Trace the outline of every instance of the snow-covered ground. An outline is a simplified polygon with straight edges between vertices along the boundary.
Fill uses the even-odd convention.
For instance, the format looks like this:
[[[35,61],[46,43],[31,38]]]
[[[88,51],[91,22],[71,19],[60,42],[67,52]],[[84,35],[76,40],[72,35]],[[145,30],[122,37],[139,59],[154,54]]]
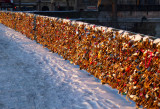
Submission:
[[[70,63],[69,61],[65,60],[60,56],[54,53],[49,52],[48,48],[43,48],[42,45],[38,44],[34,41],[27,38],[23,35],[1,24],[0,25],[0,109],[135,109],[135,103],[131,101],[131,104],[126,100],[124,96],[119,95],[117,90],[112,89],[109,85],[101,85],[100,81],[83,70],[79,70],[79,67]]]

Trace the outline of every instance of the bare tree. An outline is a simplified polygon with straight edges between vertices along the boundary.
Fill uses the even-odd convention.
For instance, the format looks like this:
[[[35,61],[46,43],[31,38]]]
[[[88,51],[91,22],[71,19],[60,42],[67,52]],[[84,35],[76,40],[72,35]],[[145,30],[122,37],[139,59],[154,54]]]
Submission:
[[[101,0],[98,0],[97,6],[98,8],[101,3]]]

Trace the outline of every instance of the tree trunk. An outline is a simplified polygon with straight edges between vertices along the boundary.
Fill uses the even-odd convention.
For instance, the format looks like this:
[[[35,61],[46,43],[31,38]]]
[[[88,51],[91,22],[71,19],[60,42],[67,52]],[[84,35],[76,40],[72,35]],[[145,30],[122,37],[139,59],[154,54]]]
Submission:
[[[117,24],[117,0],[112,0],[112,16],[113,26],[115,27],[119,26]]]
[[[101,0],[98,0],[97,6],[98,8],[101,3]]]

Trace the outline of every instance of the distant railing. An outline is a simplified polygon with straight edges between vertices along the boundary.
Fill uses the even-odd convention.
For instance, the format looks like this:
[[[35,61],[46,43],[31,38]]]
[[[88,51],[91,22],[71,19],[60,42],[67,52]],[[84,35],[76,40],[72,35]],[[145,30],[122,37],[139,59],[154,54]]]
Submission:
[[[156,4],[160,4],[160,0],[117,0],[118,4],[153,4],[151,5]]]
[[[117,11],[160,11],[160,5],[132,5],[126,4],[128,5],[117,5]],[[103,10],[107,11],[111,11],[112,10],[112,6],[110,5],[107,6],[101,5],[99,8],[100,11],[105,11]]]
[[[117,7],[118,11],[160,11],[160,5],[118,5]]]
[[[42,16],[33,14],[18,12],[0,12],[0,19],[1,23],[15,30],[20,32],[25,35],[29,38],[41,44],[46,47],[52,52],[57,53],[65,59],[69,60],[70,62],[80,66],[80,69],[84,69],[93,75],[101,80],[102,84],[109,84],[112,88],[116,88],[121,94],[126,95],[127,101],[129,97],[130,99],[136,102],[137,107],[142,106],[148,109],[160,109],[160,39],[153,37],[121,30],[116,29],[108,27],[98,26],[92,24],[64,19],[52,17]]]

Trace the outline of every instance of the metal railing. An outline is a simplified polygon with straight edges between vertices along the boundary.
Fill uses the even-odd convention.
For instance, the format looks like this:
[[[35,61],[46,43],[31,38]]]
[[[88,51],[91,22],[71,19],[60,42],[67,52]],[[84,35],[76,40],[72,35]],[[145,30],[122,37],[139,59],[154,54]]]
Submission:
[[[139,5],[125,4],[120,4],[122,5],[117,5],[117,11],[160,11],[160,5],[159,4],[155,5]],[[112,5],[106,5],[108,6],[100,5],[99,7],[99,11],[112,11]]]

